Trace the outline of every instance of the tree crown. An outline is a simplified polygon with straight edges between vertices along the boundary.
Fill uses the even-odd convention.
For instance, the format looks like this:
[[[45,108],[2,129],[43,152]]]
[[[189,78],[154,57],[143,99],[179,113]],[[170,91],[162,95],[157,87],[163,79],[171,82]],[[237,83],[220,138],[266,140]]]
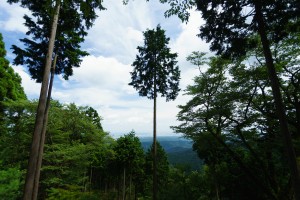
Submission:
[[[161,97],[166,97],[166,101],[173,100],[177,97],[179,90],[179,85],[180,73],[179,68],[176,64],[177,53],[171,53],[168,46],[170,38],[165,37],[165,31],[158,25],[156,29],[144,31],[144,46],[137,47],[139,54],[136,58],[132,65],[134,68],[132,73],[131,71],[131,75],[132,81],[128,84],[133,86],[139,92],[140,96],[146,96],[150,99],[154,99],[157,95],[157,93],[161,93]]]

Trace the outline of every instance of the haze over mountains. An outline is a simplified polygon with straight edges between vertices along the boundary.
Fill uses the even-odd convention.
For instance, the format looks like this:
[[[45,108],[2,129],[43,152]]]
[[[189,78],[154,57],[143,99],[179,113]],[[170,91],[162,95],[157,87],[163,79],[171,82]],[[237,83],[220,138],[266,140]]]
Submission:
[[[180,137],[174,136],[162,136],[157,138],[158,141],[164,149],[167,154],[169,163],[174,166],[178,166],[183,167],[187,170],[197,170],[201,169],[202,165],[202,161],[198,158],[197,153],[193,151],[192,146],[193,144],[191,140],[188,140]],[[140,140],[145,151],[147,151],[152,143],[154,138],[150,137],[140,137]]]

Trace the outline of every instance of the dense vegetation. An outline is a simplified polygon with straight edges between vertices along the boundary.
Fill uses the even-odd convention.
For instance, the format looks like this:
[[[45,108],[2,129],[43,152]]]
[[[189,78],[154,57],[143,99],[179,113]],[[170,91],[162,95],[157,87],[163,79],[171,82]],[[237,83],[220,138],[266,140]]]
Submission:
[[[300,163],[300,64],[299,2],[294,0],[265,1],[255,0],[233,1],[182,1],[160,0],[164,3],[169,2],[172,8],[165,15],[176,14],[184,20],[188,20],[188,9],[194,6],[202,13],[205,23],[200,29],[199,36],[211,42],[211,50],[218,54],[209,58],[204,52],[194,52],[186,59],[199,68],[199,74],[195,76],[193,84],[188,86],[184,92],[191,98],[185,105],[181,105],[177,118],[180,124],[171,128],[176,132],[182,134],[193,142],[193,149],[201,160],[202,167],[192,169],[184,165],[170,163],[172,156],[163,148],[164,144],[154,141],[152,145],[144,146],[133,131],[117,139],[112,138],[102,127],[101,118],[95,109],[51,100],[43,160],[39,185],[38,199],[185,199],[218,199],[248,200],[257,199],[290,200],[300,198],[299,177],[298,167]],[[32,142],[32,132],[36,121],[38,101],[27,99],[21,84],[21,79],[13,70],[5,58],[6,52],[0,35],[0,179],[0,199],[21,199]],[[148,50],[140,54],[148,56],[143,59],[138,57],[134,65],[138,68],[132,74],[135,83],[141,94],[155,99],[156,93],[156,70],[152,71],[144,63],[156,61],[157,48],[149,57]],[[43,11],[46,7],[35,7],[37,1],[22,0],[10,0],[10,2],[22,2],[22,6],[31,6],[32,11],[45,17],[41,22],[47,22],[51,21]],[[173,69],[175,54],[171,58],[171,72],[175,72],[174,98],[178,95],[179,68]],[[160,91],[164,96],[169,86],[159,86]],[[158,70],[160,75],[165,79],[169,71]],[[19,58],[26,54],[20,49],[14,46],[14,51],[19,51]],[[85,55],[78,46],[77,52],[79,57]],[[42,33],[42,27],[36,27],[37,33]],[[150,75],[144,76],[144,70],[149,70]],[[153,191],[153,181],[158,185]],[[34,27],[30,18],[26,21]],[[65,76],[71,75],[73,71],[68,71]],[[86,6],[82,1],[73,1]],[[141,84],[146,80],[150,82],[145,85]],[[81,40],[76,40],[75,44],[79,45]],[[79,65],[81,59],[74,61]],[[147,30],[149,34],[156,31]],[[82,20],[78,19],[78,27]],[[25,40],[29,45],[33,42]],[[43,73],[39,70],[35,75]],[[60,38],[63,43],[66,38]],[[164,80],[158,81],[163,85]],[[96,16],[92,15],[92,22]],[[86,35],[85,31],[79,33]]]
[[[113,139],[109,134],[104,131],[101,125],[101,119],[96,110],[90,107],[80,107],[73,104],[65,104],[52,100],[47,129],[47,135],[45,143],[45,150],[41,172],[39,195],[37,199],[134,199],[138,197],[149,199],[152,194],[153,150],[152,146],[144,150],[139,138],[132,132],[117,139]],[[1,111],[0,160],[0,195],[2,199],[21,199],[32,136],[32,130],[34,126],[37,101],[27,100],[22,87],[20,77],[13,71],[5,57],[4,45],[1,39],[1,77],[0,84],[4,86],[1,95]],[[168,198],[173,192],[166,189],[167,188],[178,190],[176,186],[178,172],[183,173],[185,171],[169,167],[167,155],[161,145],[157,143],[158,184],[159,188],[158,196],[163,199]],[[7,82],[11,83],[9,87],[5,86]]]

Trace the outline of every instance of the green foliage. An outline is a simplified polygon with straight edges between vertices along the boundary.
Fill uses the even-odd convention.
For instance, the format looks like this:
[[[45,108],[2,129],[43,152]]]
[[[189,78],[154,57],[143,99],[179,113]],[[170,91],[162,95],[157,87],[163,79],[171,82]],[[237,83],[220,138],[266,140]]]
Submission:
[[[299,31],[299,4],[297,0],[264,1],[247,0],[245,1],[215,1],[193,0],[181,0],[177,1],[169,0],[161,0],[162,3],[167,3],[170,5],[170,9],[164,14],[168,17],[172,15],[176,15],[183,21],[188,21],[190,8],[197,7],[197,11],[200,11],[205,22],[205,24],[200,27],[200,32],[199,36],[211,44],[211,50],[223,55],[237,57],[235,56],[245,55],[248,49],[257,48],[257,43],[250,38],[258,32],[258,19],[256,15],[257,10],[253,9],[255,4],[261,4],[262,9],[262,13],[265,18],[266,28],[270,41],[278,42],[288,36],[290,32],[294,32]]]
[[[164,198],[164,196],[163,192],[166,187],[167,181],[168,181],[169,171],[169,164],[167,155],[165,151],[158,141],[157,144],[157,158],[156,156],[157,162],[157,168],[158,186],[159,190],[158,197],[160,198]],[[152,144],[146,153],[146,158],[145,156],[146,161],[145,172],[147,175],[149,180],[152,180],[153,168],[153,144]],[[149,190],[151,188],[149,184],[148,186]]]
[[[119,168],[119,175],[123,177],[123,184],[122,191],[126,190],[126,195],[129,187],[129,198],[132,198],[130,193],[141,195],[138,193],[142,192],[145,179],[144,169],[143,167],[145,162],[144,153],[141,143],[138,137],[136,137],[133,131],[128,134],[118,138],[113,148],[115,155],[115,161],[116,161],[115,165]],[[134,192],[131,191],[133,185],[134,187]]]
[[[72,186],[67,186],[66,189],[64,189],[58,188],[60,189],[51,188],[49,191],[49,197],[46,199],[49,200],[71,200],[69,199],[76,200],[96,200],[102,197],[100,194],[101,193],[91,192],[82,192],[81,188],[80,187]]]
[[[132,81],[128,84],[131,85],[139,92],[140,96],[146,96],[150,99],[154,99],[157,95],[157,93],[161,93],[162,97],[166,97],[166,101],[173,100],[177,97],[179,90],[179,86],[180,72],[176,62],[177,54],[175,53],[171,53],[169,48],[167,47],[170,39],[165,36],[165,31],[158,25],[156,29],[144,31],[144,46],[138,46],[139,55],[136,56],[136,59],[133,63],[134,69],[131,75]]]
[[[50,115],[46,138],[45,151],[43,159],[43,165],[41,173],[40,194],[40,198],[46,198],[48,195],[48,191],[63,191],[67,188],[76,188],[75,193],[79,187],[81,192],[91,191],[96,184],[93,178],[97,168],[104,167],[112,151],[110,147],[113,142],[109,135],[102,130],[101,123],[89,115],[90,107],[77,107],[75,104],[63,105],[56,101],[51,101],[52,106],[50,110]],[[7,181],[1,183],[6,191],[11,188],[16,189],[17,193],[12,192],[11,195],[19,195],[22,188],[21,184],[24,180],[24,174],[15,171],[25,171],[30,147],[32,129],[34,124],[36,107],[37,103],[28,101],[9,101],[5,103],[5,113],[4,120],[6,129],[1,130],[0,140],[1,172],[4,180],[12,174],[16,175],[15,179],[11,179],[12,183],[19,183],[18,188],[16,184],[12,185]],[[81,196],[88,196],[92,200],[96,194],[90,196],[86,193]],[[94,116],[99,116],[93,108]]]
[[[13,168],[1,169],[0,170],[0,195],[1,199],[9,200],[13,200],[18,198],[21,195],[20,190],[21,181],[20,183],[21,176],[21,173],[17,166]]]
[[[5,102],[4,106],[3,127],[5,127],[1,130],[0,139],[0,155],[2,162],[3,166],[20,166],[21,170],[25,169],[29,152],[29,147],[31,140],[31,133],[33,128],[34,122],[34,114],[36,110],[36,101],[30,102],[26,100],[20,100],[18,101],[9,101]]]
[[[259,62],[253,62],[253,58],[248,60],[249,66],[244,60],[233,62],[227,61],[220,58],[210,58],[208,63],[209,68],[194,79],[194,84],[187,87],[186,93],[192,96],[191,100],[185,105],[179,106],[180,110],[177,117],[181,124],[172,128],[179,133],[184,133],[185,137],[191,138],[194,142],[193,148],[204,161],[206,165],[204,169],[204,181],[208,187],[203,194],[208,199],[216,198],[217,194],[220,198],[239,199],[246,197],[250,199],[291,198],[292,194],[288,181],[290,176],[285,156],[281,154],[283,147],[278,130],[278,119],[275,113],[274,103],[263,59],[259,53],[261,49],[257,49],[253,54]],[[299,84],[292,80],[298,76],[299,71],[294,71],[298,67],[297,60],[299,54],[297,50],[289,41],[293,38],[294,43],[297,37],[291,35],[289,39],[273,46],[276,53],[276,66],[281,67],[279,71],[286,104],[288,109],[289,124],[296,142],[299,134],[296,129],[299,120],[296,116],[298,98],[291,98],[291,94],[295,94]],[[289,44],[291,48],[287,51]]]
[[[18,74],[14,72],[13,68],[9,66],[9,61],[5,58],[6,54],[5,46],[3,40],[2,34],[0,32],[0,102],[1,112],[2,110],[2,102],[6,100],[11,100],[26,99],[26,95],[25,95],[23,87],[21,85],[21,78]]]
[[[103,164],[103,160],[110,143],[110,140],[108,136],[90,116],[86,114],[90,107],[78,107],[74,104],[65,105],[56,104],[50,111],[49,116],[48,131],[48,135],[45,147],[45,153],[41,175],[42,185],[45,192],[47,188],[63,188],[67,185],[80,187],[84,191],[92,187],[89,175],[95,166]]]
[[[170,0],[160,0],[161,3],[169,3],[171,7],[170,9],[165,12],[165,17],[169,17],[173,15],[177,15],[182,21],[183,22],[187,22],[189,18],[190,15],[189,10],[193,8],[195,5],[195,0],[180,0],[176,1]]]
[[[102,1],[95,0],[91,1],[83,1],[73,0],[71,1],[63,1],[61,6],[58,23],[57,36],[55,42],[54,54],[58,54],[58,59],[56,63],[55,74],[62,74],[65,79],[66,79],[73,74],[73,67],[79,67],[81,62],[81,57],[88,56],[87,52],[80,50],[80,44],[84,41],[84,37],[87,35],[87,31],[92,25],[97,16],[96,13],[97,8],[101,10],[105,9],[102,5]],[[29,30],[26,34],[32,36],[29,38],[24,38],[20,40],[24,44],[26,48],[18,47],[14,44],[12,48],[17,57],[14,60],[14,64],[21,65],[27,65],[32,78],[39,82],[43,81],[42,80],[44,70],[45,60],[47,54],[49,39],[50,38],[52,19],[56,8],[54,1],[44,0],[40,1],[16,0],[8,0],[9,3],[15,3],[20,2],[23,7],[27,7],[32,13],[32,17],[24,15],[25,23]]]
[[[114,147],[114,150],[116,154],[116,158],[120,164],[121,164],[132,169],[132,168],[137,167],[143,165],[143,160],[144,154],[140,141],[138,137],[136,137],[134,132],[130,132],[130,133],[117,139],[116,144]]]

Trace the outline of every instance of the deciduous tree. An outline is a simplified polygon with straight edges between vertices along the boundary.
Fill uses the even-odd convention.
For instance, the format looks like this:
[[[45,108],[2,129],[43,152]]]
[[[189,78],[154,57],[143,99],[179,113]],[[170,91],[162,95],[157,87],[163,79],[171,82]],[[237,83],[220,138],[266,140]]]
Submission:
[[[136,137],[134,132],[132,132],[128,134],[121,137],[117,139],[116,144],[114,147],[114,150],[116,154],[117,162],[118,166],[122,166],[122,168],[123,168],[121,172],[123,177],[122,198],[124,200],[126,199],[126,190],[127,186],[125,185],[129,185],[129,194],[129,198],[131,198],[132,183],[134,178],[138,178],[136,177],[143,174],[144,173],[140,171],[142,170],[143,172],[144,161],[145,163],[144,156],[144,152],[141,145],[140,141],[138,137]],[[128,178],[129,180],[129,184],[127,182]]]
[[[266,67],[268,71],[268,79],[270,80],[277,116],[280,126],[281,133],[283,137],[285,148],[289,159],[289,163],[296,199],[300,199],[300,177],[297,165],[295,151],[292,143],[291,134],[288,125],[285,106],[283,103],[282,95],[280,89],[280,84],[274,62],[274,56],[271,51],[271,42],[279,42],[283,39],[289,37],[289,33],[294,32],[299,32],[299,25],[300,5],[297,0],[286,0],[272,1],[252,0],[230,1],[209,1],[201,0],[191,1],[187,0],[183,1],[178,1],[175,3],[171,0],[160,0],[164,3],[169,2],[172,8],[165,15],[178,14],[183,21],[189,19],[182,17],[182,13],[188,14],[187,8],[196,5],[198,10],[202,13],[202,17],[206,23],[200,27],[200,37],[211,43],[211,50],[217,52],[217,54],[232,58],[243,56],[251,49],[256,48],[258,43],[254,42],[252,39],[254,35],[259,35],[264,57],[266,62]]]

